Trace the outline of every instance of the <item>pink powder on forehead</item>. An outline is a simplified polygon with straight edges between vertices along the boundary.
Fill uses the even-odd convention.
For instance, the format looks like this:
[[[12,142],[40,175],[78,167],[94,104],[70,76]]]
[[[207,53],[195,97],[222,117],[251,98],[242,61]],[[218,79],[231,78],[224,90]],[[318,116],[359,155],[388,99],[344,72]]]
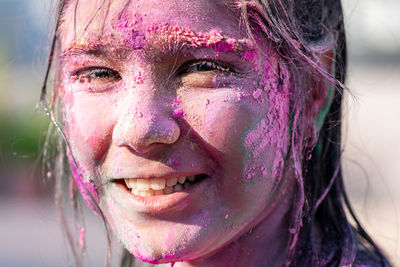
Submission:
[[[140,17],[135,16],[129,18],[127,14],[123,14],[113,25],[113,28],[117,30],[117,32],[122,33],[124,36],[125,44],[135,50],[144,48],[146,42],[146,38],[145,34],[140,27],[143,21],[144,20]]]

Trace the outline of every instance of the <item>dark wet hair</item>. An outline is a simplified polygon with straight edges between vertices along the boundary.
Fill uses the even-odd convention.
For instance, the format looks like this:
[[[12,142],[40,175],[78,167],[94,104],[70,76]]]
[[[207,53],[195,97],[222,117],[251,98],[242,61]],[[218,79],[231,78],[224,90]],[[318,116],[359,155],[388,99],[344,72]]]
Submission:
[[[296,174],[298,189],[293,214],[293,224],[290,230],[291,236],[286,266],[348,266],[352,265],[391,266],[378,247],[361,226],[349,202],[344,186],[341,167],[341,110],[346,72],[346,42],[341,0],[237,0],[236,4],[242,15],[242,22],[250,36],[256,35],[271,42],[279,55],[290,69],[293,84],[297,84],[300,89],[313,87],[311,75],[329,80],[334,88],[332,103],[324,115],[324,121],[318,126],[319,136],[310,139],[310,129],[304,130],[300,117],[304,114],[304,106],[309,99],[305,92],[293,93],[293,97],[304,98],[299,101],[291,99],[291,150],[294,160],[300,167]],[[56,25],[48,63],[48,68],[42,90],[41,103],[55,124],[56,118],[46,102],[46,86],[58,46],[58,30],[66,1],[59,0],[57,7]],[[334,73],[325,73],[318,56],[326,50],[334,50]],[[312,238],[316,231],[321,231],[322,243],[316,246]],[[349,223],[345,208],[355,222],[355,227]],[[124,261],[129,262],[132,256],[126,253]],[[102,5],[105,9],[110,1],[103,0]],[[56,78],[54,87],[58,87]],[[61,186],[56,193],[61,193]],[[101,210],[97,207],[99,215]],[[57,76],[57,65],[55,71]]]

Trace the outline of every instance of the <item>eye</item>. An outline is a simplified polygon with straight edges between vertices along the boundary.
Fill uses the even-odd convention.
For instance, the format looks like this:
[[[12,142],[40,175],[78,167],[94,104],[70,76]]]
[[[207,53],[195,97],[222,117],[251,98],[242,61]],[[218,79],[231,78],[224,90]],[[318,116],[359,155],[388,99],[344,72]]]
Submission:
[[[177,72],[177,75],[182,75],[191,73],[208,72],[218,72],[226,74],[234,73],[235,71],[234,70],[229,64],[216,61],[208,60],[201,60],[199,61],[190,61],[186,63],[179,68]]]
[[[107,83],[121,80],[121,77],[118,72],[108,68],[98,67],[91,67],[91,68],[80,70],[73,74],[71,77],[72,80],[79,80],[79,82],[83,83],[87,82],[88,83]]]

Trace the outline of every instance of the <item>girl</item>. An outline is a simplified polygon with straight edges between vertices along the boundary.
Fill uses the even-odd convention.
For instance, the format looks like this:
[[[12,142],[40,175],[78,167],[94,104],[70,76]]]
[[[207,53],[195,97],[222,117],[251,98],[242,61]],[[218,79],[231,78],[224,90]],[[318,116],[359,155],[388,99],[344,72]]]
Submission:
[[[354,217],[344,190],[340,161],[340,114],[346,67],[346,49],[340,0],[315,1],[311,0],[135,0],[70,0],[59,1],[56,28],[46,79],[54,64],[55,84],[50,109],[46,100],[46,86],[43,87],[41,102],[64,138],[74,184],[90,207],[94,210],[118,238],[126,249],[123,265],[139,265],[141,261],[156,264],[172,263],[176,266],[389,266],[388,262]],[[350,225],[345,213],[344,205],[355,219],[357,229]],[[81,264],[77,250],[71,241],[77,265]]]

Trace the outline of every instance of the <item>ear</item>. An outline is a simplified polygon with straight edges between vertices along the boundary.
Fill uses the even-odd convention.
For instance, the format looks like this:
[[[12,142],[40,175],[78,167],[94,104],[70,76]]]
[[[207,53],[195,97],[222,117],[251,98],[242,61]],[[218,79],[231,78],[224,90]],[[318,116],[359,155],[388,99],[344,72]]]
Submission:
[[[321,129],[334,97],[335,83],[334,76],[335,78],[335,54],[334,50],[329,50],[318,55],[320,65],[325,75],[318,73],[315,75],[313,75],[311,99],[310,98],[311,103],[310,107],[311,115],[314,121],[314,130],[318,133]]]

